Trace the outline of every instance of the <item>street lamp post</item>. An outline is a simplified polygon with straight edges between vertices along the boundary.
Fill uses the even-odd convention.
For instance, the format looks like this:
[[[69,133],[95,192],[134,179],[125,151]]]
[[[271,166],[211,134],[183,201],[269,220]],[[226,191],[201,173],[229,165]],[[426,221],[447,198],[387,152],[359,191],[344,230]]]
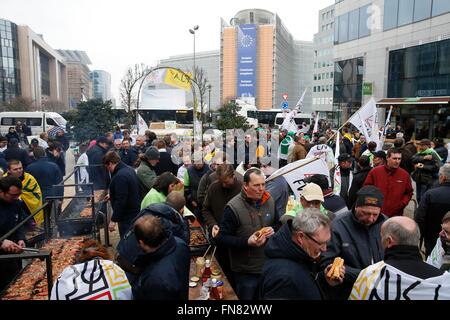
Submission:
[[[207,88],[208,90],[208,121],[210,124],[212,120],[211,117],[211,113],[210,109],[211,103],[211,88],[212,88],[211,84],[208,84]]]
[[[195,39],[196,31],[200,28],[198,27],[200,26],[196,25],[191,29],[189,29],[189,31],[193,36],[193,67],[192,78],[196,81],[196,75],[195,56],[196,51],[195,48]],[[198,123],[197,112],[197,99],[195,93],[194,96],[194,110],[193,114],[194,118],[194,134],[196,131],[196,124]],[[200,114],[203,115],[203,103],[201,98]],[[200,133],[202,136],[203,126],[203,120],[200,127]],[[201,95],[200,89],[199,87],[199,92]]]
[[[196,25],[191,29],[189,29],[189,32],[194,35],[193,40],[194,38],[193,45],[193,76],[195,79],[195,52],[196,54],[195,45],[195,31],[196,31],[200,28],[198,27],[200,26]]]

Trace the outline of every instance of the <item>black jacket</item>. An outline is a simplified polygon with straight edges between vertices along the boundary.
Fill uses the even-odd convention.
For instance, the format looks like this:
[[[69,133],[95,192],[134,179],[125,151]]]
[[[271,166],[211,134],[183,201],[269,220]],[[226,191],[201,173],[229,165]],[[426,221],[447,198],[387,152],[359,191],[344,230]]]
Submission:
[[[122,149],[120,150],[119,154],[122,162],[131,167],[134,167],[134,165],[137,159],[138,159],[138,155],[137,151],[133,148],[129,148],[128,150]]]
[[[55,188],[53,186],[61,183],[63,179],[61,172],[57,165],[46,157],[44,157],[35,161],[27,167],[25,171],[31,174],[36,180],[40,187],[42,192],[43,200],[48,196],[62,196],[64,192],[64,187]]]
[[[336,287],[332,290],[336,295],[335,297],[339,299],[347,299],[350,294],[353,284],[361,270],[376,262],[383,260],[383,250],[380,233],[382,223],[388,218],[384,215],[380,214],[376,222],[369,227],[363,225],[355,218],[354,209],[338,216],[332,221],[332,235],[326,251],[322,256],[321,261],[321,268],[325,269],[328,265],[332,263],[335,257],[339,257],[343,258],[346,269],[344,283]]]
[[[188,300],[189,285],[190,257],[188,245],[182,240],[169,233],[168,240],[154,252],[146,254],[140,257],[136,263],[143,271],[140,275],[136,282],[132,284],[133,296],[135,300]]]
[[[363,186],[366,178],[372,167],[366,167],[355,173],[353,177],[352,183],[350,187],[348,201],[347,206],[348,204],[348,208],[352,207],[356,201],[357,197],[357,193]]]
[[[445,272],[423,261],[418,246],[412,246],[398,245],[393,247],[392,247],[385,250],[385,257],[384,259],[385,263],[390,265],[408,274],[418,278],[425,279],[440,276]]]
[[[188,244],[190,240],[190,235],[189,226],[185,219],[172,207],[165,203],[159,203],[155,204],[151,204],[140,212],[135,218],[132,224],[139,218],[146,215],[153,215],[161,218],[163,225],[166,230],[170,231],[177,237],[183,240]],[[117,247],[117,250],[120,256],[119,263],[123,263],[131,265],[135,265],[136,262],[139,256],[146,255],[140,247],[136,239],[134,232],[134,227],[131,227],[120,241]],[[128,269],[126,265],[121,265],[121,266],[127,274],[127,277],[131,284],[136,279],[136,275]]]
[[[112,175],[112,177],[109,190],[113,212],[111,219],[114,222],[130,221],[132,219],[140,212],[140,203],[139,182],[135,171],[130,167],[121,162],[116,167]]]
[[[434,247],[440,231],[441,231],[441,221],[443,217],[450,209],[450,181],[448,181],[436,188],[430,189],[425,193],[415,214],[415,220],[420,228],[421,234],[424,239],[425,250],[427,256],[430,255]]]
[[[47,149],[46,150],[46,156],[48,160],[56,164],[58,167],[63,177],[64,175],[65,177],[65,164],[64,160],[61,156],[59,157],[55,157],[52,153],[52,152]]]
[[[23,205],[22,201],[18,200],[11,203],[4,201],[0,198],[0,237],[4,236],[8,232],[12,229],[21,221],[26,217],[23,210]],[[25,240],[25,227],[23,226],[6,239],[16,242],[20,240]]]
[[[293,242],[292,237],[292,221],[287,221],[276,234],[269,239],[265,249],[267,259],[264,265],[259,285],[259,295],[261,299],[320,300],[324,298],[318,278],[318,273],[319,269],[317,264],[300,246]]]
[[[158,176],[165,172],[170,172],[176,176],[178,171],[179,166],[172,162],[171,154],[165,151],[160,151],[160,157],[159,162],[155,167],[155,171],[157,176]]]
[[[412,172],[411,176],[413,180],[417,183],[426,184],[431,184],[435,178],[439,170],[440,166],[440,161],[436,153],[432,153],[432,160],[426,160],[423,158],[427,155],[417,153],[417,154],[412,157],[412,163],[415,164],[421,163],[424,165],[423,168],[417,168]]]
[[[29,156],[27,151],[18,147],[9,147],[2,153],[4,153],[5,159],[7,162],[11,160],[17,160],[21,161],[22,164],[24,169],[31,163],[31,160]]]
[[[90,180],[93,184],[95,190],[103,189],[107,189],[109,182],[109,174],[103,164],[102,160],[107,151],[108,150],[104,149],[97,144],[86,152],[88,158],[89,164],[88,171]]]
[[[64,135],[62,136],[57,136],[53,139],[61,143],[62,146],[64,151],[67,151],[69,148],[69,139]]]

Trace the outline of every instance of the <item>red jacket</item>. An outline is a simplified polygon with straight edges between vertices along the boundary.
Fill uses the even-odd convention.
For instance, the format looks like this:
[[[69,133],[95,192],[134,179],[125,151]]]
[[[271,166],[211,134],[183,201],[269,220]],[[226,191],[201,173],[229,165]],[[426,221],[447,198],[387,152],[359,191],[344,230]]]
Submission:
[[[411,199],[413,194],[413,189],[410,176],[409,176],[408,172],[401,168],[391,170],[385,164],[384,166],[374,167],[369,173],[364,183],[364,186],[369,185],[373,185],[380,189],[384,197],[383,206],[381,212],[390,217],[395,216],[403,215],[403,211]]]

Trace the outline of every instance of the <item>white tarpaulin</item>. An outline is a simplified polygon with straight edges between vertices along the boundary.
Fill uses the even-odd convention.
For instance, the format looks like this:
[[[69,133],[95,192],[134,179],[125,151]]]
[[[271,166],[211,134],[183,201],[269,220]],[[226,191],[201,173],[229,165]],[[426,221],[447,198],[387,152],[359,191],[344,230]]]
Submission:
[[[169,110],[186,109],[186,94],[185,90],[181,89],[152,89],[145,86],[141,92],[141,97],[139,105],[139,109],[151,110],[152,109],[165,109]]]
[[[382,261],[381,261],[362,270],[353,286],[349,299],[352,300],[450,300],[450,273],[446,272],[441,276],[425,279],[421,279],[405,273]]]
[[[326,164],[322,159],[318,158],[308,158],[293,162],[275,171],[271,175],[266,181],[269,181],[281,175],[285,178],[295,195],[296,199],[300,199],[300,197],[302,190],[305,185],[304,178],[309,177],[315,174],[323,174],[329,178],[329,171]]]

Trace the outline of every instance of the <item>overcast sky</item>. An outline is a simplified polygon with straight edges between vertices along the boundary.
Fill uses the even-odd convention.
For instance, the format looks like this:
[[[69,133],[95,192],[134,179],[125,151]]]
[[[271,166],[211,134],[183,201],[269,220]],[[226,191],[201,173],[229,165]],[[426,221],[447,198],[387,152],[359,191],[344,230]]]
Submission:
[[[91,70],[98,69],[108,71],[112,77],[112,93],[115,98],[119,98],[119,86],[120,80],[128,66],[142,62],[154,67],[158,60],[167,58],[174,55],[192,53],[193,49],[193,36],[187,31],[195,25],[199,25],[199,29],[196,33],[196,51],[218,50],[220,46],[220,17],[228,22],[239,10],[255,8],[264,9],[278,14],[295,39],[312,41],[314,33],[318,32],[318,11],[334,3],[334,0],[219,0],[89,0],[0,0],[0,18],[6,19],[20,25],[27,25],[35,32],[44,36],[44,40],[53,48],[85,51],[92,61]]]

